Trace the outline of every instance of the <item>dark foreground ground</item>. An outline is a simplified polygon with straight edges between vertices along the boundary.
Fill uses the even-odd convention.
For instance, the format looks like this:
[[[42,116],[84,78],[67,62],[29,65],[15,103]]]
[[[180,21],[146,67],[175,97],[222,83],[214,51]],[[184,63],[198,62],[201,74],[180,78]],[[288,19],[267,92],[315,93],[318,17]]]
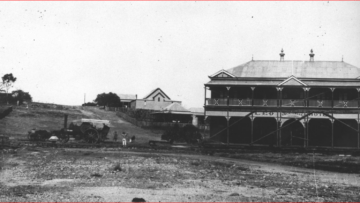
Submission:
[[[214,156],[202,155],[198,152],[175,150],[156,150],[148,148],[148,140],[160,140],[161,132],[139,128],[117,117],[115,112],[109,112],[93,108],[59,110],[39,108],[30,108],[16,107],[8,116],[0,120],[0,134],[8,136],[14,141],[26,138],[28,130],[33,128],[49,130],[57,130],[62,128],[64,114],[69,115],[69,120],[85,118],[108,119],[113,125],[109,136],[111,140],[114,131],[120,132],[125,131],[131,135],[136,135],[136,142],[131,144],[127,149],[123,148],[63,149],[22,146],[16,150],[0,150],[0,202],[43,202],[47,201],[68,202],[72,201],[85,202],[97,202],[101,201],[118,202],[129,202],[135,197],[140,197],[151,202],[167,201],[178,202],[211,201],[231,201],[238,202],[259,201],[263,202],[286,201],[360,201],[360,157],[356,157],[336,154],[332,155],[327,155],[312,153],[278,153],[249,151],[233,153],[215,153]]]
[[[11,202],[80,201],[112,201],[129,202],[135,197],[141,197],[150,202],[169,201],[185,202],[204,201],[232,201],[236,202],[255,201],[345,201],[358,201],[360,197],[360,179],[358,174],[328,172],[281,165],[243,160],[193,154],[161,153],[151,150],[147,152],[137,152],[124,149],[114,149],[110,151],[105,149],[71,149],[37,148],[24,147],[15,151],[5,152],[1,155],[0,184],[0,202]]]

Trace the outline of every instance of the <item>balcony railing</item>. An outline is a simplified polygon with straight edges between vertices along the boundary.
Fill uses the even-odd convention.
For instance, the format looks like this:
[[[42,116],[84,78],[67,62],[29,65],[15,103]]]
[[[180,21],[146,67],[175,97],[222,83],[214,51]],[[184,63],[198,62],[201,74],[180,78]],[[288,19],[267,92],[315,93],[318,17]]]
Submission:
[[[229,98],[229,102],[227,98],[206,98],[206,106],[247,106],[270,107],[277,107],[278,103],[276,99],[254,99],[252,104],[252,99],[241,99]],[[328,108],[332,108],[332,100],[313,100],[293,99],[281,99],[281,107],[307,107]],[[358,100],[340,101],[337,100],[333,102],[334,104],[334,108],[360,108],[359,103],[358,105]]]
[[[227,99],[225,98],[209,98],[207,99],[206,100],[206,105],[222,106],[227,106]]]
[[[229,99],[229,106],[251,106],[251,100],[249,99]]]
[[[305,100],[301,99],[298,100],[294,99],[283,99],[282,102],[282,107],[304,107],[305,105]]]
[[[334,101],[334,108],[357,108],[358,106],[358,101],[356,100],[351,100],[349,101]]]
[[[308,101],[309,107],[329,107],[327,108],[331,107],[332,103],[331,104],[331,100],[310,100]]]
[[[254,106],[271,106],[276,107],[277,105],[277,100],[273,99],[254,99]]]

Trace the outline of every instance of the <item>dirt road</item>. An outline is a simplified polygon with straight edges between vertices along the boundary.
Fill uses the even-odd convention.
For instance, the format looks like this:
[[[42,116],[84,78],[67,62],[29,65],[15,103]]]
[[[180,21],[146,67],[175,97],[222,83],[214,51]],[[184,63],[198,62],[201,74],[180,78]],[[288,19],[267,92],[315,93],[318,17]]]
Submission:
[[[135,141],[138,143],[143,143],[147,144],[149,140],[160,140],[162,132],[161,131],[145,130],[139,127],[133,125],[117,116],[115,112],[110,111],[106,111],[95,108],[87,108],[80,110],[83,114],[95,119],[101,119],[108,120],[111,122],[112,126],[110,129],[109,135],[108,136],[110,140],[113,140],[113,134],[116,130],[119,136],[119,142],[121,141],[120,139],[120,135],[122,132],[126,132],[129,136],[129,137],[134,136],[136,137]]]

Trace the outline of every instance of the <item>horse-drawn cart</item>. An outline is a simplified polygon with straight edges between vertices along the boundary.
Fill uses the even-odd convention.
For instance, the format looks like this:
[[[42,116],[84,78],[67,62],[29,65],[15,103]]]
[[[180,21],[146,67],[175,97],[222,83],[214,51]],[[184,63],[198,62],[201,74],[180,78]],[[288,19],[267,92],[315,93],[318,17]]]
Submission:
[[[101,142],[106,140],[111,126],[110,121],[106,120],[88,119],[81,119],[79,120],[75,120],[71,122],[67,131],[69,131],[67,133],[76,140],[83,140],[90,143],[96,143]]]

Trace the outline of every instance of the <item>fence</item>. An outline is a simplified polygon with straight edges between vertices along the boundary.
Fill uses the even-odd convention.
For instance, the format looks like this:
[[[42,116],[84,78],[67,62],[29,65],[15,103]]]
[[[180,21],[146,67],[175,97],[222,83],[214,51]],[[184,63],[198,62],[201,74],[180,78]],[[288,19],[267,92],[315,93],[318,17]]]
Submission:
[[[125,113],[124,113],[118,110],[117,115],[122,118],[126,121],[131,123],[139,127],[146,128],[157,128],[164,129],[164,130],[170,127],[173,127],[176,123],[170,122],[160,122],[144,121],[138,120],[134,118],[131,117]],[[209,125],[203,124],[196,126],[201,130],[209,131]],[[178,123],[177,122],[178,126],[182,127],[188,125],[190,125],[186,123]]]
[[[152,113],[156,112],[158,112],[154,110],[142,109],[137,109],[118,107],[105,107],[105,110],[110,111],[122,112],[130,117],[135,119],[138,121],[145,121],[152,122],[154,121],[154,117]]]

